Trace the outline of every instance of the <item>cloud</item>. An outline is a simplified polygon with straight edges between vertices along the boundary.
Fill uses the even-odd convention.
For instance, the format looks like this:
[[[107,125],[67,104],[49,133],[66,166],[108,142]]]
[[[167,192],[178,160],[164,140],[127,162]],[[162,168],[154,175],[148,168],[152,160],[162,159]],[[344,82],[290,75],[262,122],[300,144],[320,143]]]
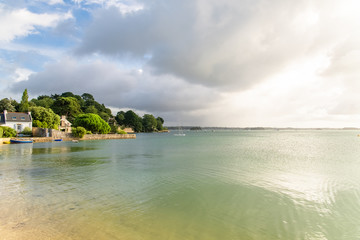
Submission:
[[[293,4],[283,0],[269,2],[264,0],[248,1],[238,1],[232,0],[218,1],[186,0],[182,1],[166,0],[161,1],[143,1],[144,9],[125,16],[118,13],[116,9],[110,8],[97,11],[93,22],[86,31],[82,43],[75,51],[79,55],[98,53],[115,56],[130,56],[141,59],[154,69],[154,74],[172,74],[191,82],[199,83],[206,86],[219,87],[229,90],[249,88],[270,75],[282,70],[285,66],[298,57],[319,49],[313,48],[319,21],[318,12],[321,6],[311,4],[307,1],[299,1]]]
[[[86,92],[92,93],[99,101],[104,103],[109,106],[120,108],[133,108],[150,112],[189,111],[204,108],[208,106],[220,97],[215,91],[200,86],[187,83],[173,76],[164,76],[158,77],[148,74],[147,68],[142,71],[124,69],[111,62],[96,61],[88,63],[79,63],[74,59],[67,58],[57,63],[47,65],[44,71],[30,76],[29,80],[13,84],[11,90],[14,92],[20,92],[27,88],[32,95],[37,95],[55,93],[59,93],[69,91],[79,94]]]
[[[41,13],[39,14],[31,12],[25,8],[19,9],[12,9],[10,10],[0,5],[0,42],[9,42],[19,37],[24,37],[28,35],[37,33],[37,27],[53,27],[57,25],[61,21],[68,19],[72,17],[70,13],[61,14],[57,14]]]
[[[92,5],[99,6],[106,9],[114,7],[115,8],[120,12],[117,13],[126,14],[140,10],[143,8],[143,5],[136,2],[137,1],[129,0],[73,0],[73,2],[79,5],[85,6],[90,6]]]

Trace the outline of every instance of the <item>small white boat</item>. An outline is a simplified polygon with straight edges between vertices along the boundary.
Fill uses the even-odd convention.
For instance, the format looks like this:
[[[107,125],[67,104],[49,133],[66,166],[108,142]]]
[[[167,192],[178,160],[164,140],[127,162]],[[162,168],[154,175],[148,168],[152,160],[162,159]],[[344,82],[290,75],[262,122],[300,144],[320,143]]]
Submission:
[[[187,135],[183,132],[182,128],[179,127],[178,133],[175,133],[174,136],[185,136]]]
[[[184,133],[176,133],[178,134],[174,134],[174,136],[186,136],[186,134]]]
[[[80,143],[79,142],[78,140],[72,140],[72,142],[76,143]]]

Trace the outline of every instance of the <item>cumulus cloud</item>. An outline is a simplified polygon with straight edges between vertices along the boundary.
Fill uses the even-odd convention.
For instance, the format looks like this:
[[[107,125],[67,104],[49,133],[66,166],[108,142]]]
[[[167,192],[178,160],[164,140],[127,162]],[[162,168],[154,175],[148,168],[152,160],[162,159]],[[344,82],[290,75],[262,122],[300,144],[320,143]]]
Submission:
[[[288,2],[283,0],[271,1],[262,0],[250,1],[240,1],[230,0],[220,1],[187,0],[181,1],[170,0],[162,1],[143,1],[144,8],[140,11],[124,16],[120,14],[114,9],[102,9],[97,12],[93,23],[87,30],[82,43],[75,52],[80,55],[95,53],[120,56],[129,55],[138,58],[148,57],[148,64],[159,74],[173,74],[192,82],[196,82],[208,86],[222,87],[228,89],[249,87],[280,70],[295,58],[319,49],[315,48],[318,28],[319,14],[322,4],[313,4],[309,1]]]
[[[63,20],[68,19],[72,17],[70,13],[62,14],[53,14],[43,13],[39,14],[31,12],[25,8],[21,9],[14,9],[9,10],[0,5],[0,41],[7,42],[11,41],[18,37],[23,37],[37,32],[37,27],[54,27],[59,22]]]

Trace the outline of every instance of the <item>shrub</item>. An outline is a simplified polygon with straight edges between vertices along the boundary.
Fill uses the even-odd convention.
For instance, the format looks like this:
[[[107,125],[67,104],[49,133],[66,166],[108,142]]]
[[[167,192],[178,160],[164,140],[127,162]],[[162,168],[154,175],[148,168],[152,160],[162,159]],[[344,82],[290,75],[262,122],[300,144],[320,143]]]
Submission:
[[[117,130],[117,134],[127,134],[125,131],[120,129],[121,130]]]
[[[92,132],[90,131],[86,131],[86,134],[92,134]]]
[[[81,127],[76,127],[72,128],[72,133],[74,137],[78,137],[80,138],[84,137],[84,136],[86,133],[87,132],[85,128]]]
[[[29,135],[32,136],[32,131],[29,127],[25,127],[25,128],[21,133],[25,135]]]
[[[4,138],[15,137],[17,133],[16,132],[15,130],[9,127],[3,126],[1,127],[3,131],[3,136]]]
[[[33,123],[34,128],[35,127],[44,128],[48,128],[48,124],[45,122],[40,121],[38,120],[34,120]]]
[[[99,115],[91,113],[86,113],[88,114],[81,114],[76,117],[73,125],[74,127],[78,127],[80,126],[85,128],[85,129],[90,131],[94,133],[98,133],[105,134],[109,133],[111,129],[108,123],[103,120]]]
[[[0,126],[0,138],[2,138],[3,134],[3,130]]]

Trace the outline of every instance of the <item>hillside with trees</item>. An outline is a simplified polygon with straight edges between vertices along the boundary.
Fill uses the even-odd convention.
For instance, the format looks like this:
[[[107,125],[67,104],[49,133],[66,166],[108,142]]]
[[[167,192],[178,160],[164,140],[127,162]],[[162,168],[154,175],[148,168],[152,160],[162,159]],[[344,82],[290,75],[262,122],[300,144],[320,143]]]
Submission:
[[[4,98],[0,100],[0,111],[6,110],[10,112],[31,112],[33,119],[33,127],[40,127],[57,129],[60,123],[60,116],[65,115],[68,121],[72,123],[74,127],[82,127],[93,133],[116,133],[125,128],[130,127],[136,132],[151,132],[164,130],[163,126],[164,122],[163,118],[154,116],[150,114],[145,114],[142,118],[132,110],[126,111],[120,111],[114,116],[109,108],[95,100],[95,98],[89,93],[84,93],[81,95],[77,95],[71,92],[65,92],[61,94],[42,95],[29,101],[28,92],[25,88],[20,104],[12,98]]]

